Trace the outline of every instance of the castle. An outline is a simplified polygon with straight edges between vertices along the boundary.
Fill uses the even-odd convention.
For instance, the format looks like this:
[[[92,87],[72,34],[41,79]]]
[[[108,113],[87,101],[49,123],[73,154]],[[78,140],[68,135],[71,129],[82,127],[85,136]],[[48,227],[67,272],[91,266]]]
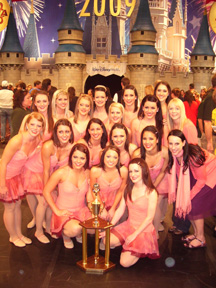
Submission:
[[[144,96],[144,86],[154,84],[157,79],[165,80],[170,83],[172,88],[178,87],[187,91],[189,83],[193,83],[199,92],[202,86],[210,87],[212,74],[215,67],[215,55],[211,43],[208,26],[207,13],[204,13],[197,41],[191,55],[191,72],[187,70],[188,64],[184,54],[187,20],[187,8],[183,16],[182,0],[173,0],[168,18],[167,0],[139,0],[131,17],[132,25],[130,35],[131,44],[127,53],[119,56],[118,51],[124,51],[125,35],[121,34],[117,40],[111,29],[117,29],[124,24],[126,11],[122,1],[120,17],[114,17],[114,21],[109,15],[96,18],[94,14],[85,21],[89,21],[84,32],[80,25],[77,14],[74,0],[67,0],[64,16],[58,31],[58,37],[59,45],[53,57],[48,54],[44,54],[40,57],[34,13],[33,4],[32,5],[29,23],[23,48],[19,40],[12,8],[3,45],[0,51],[0,81],[5,80],[15,83],[21,79],[27,83],[32,83],[36,80],[41,80],[45,78],[50,78],[53,84],[59,88],[65,89],[70,86],[74,86],[78,95],[85,90],[85,84],[90,77],[100,74],[104,76],[117,75],[120,83],[121,76],[130,77],[131,84],[135,85],[141,98]],[[91,38],[88,30],[89,26],[91,30]],[[86,47],[90,47],[88,52]],[[150,5],[152,16],[150,13]]]

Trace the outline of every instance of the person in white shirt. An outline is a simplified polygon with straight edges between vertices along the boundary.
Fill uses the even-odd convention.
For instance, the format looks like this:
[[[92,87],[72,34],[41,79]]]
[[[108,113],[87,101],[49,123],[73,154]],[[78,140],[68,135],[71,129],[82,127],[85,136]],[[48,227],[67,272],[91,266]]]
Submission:
[[[6,124],[7,120],[8,120],[10,128],[10,133],[12,133],[11,116],[13,109],[13,91],[7,89],[8,87],[8,83],[5,79],[3,82],[2,80],[2,90],[0,90],[0,108],[1,126],[1,142],[2,144],[6,142],[5,138],[6,134]]]

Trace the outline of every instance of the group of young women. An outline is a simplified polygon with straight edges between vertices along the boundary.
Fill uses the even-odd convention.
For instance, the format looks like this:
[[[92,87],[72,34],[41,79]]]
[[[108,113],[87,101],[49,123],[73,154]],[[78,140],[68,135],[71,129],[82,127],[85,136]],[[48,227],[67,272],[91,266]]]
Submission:
[[[27,228],[32,228],[36,225],[35,236],[39,241],[45,244],[50,242],[48,234],[55,238],[62,236],[66,248],[71,249],[74,245],[71,238],[76,237],[76,242],[81,242],[81,228],[79,222],[93,217],[86,203],[94,201],[92,190],[94,184],[98,183],[100,187],[99,197],[103,207],[101,217],[112,222],[116,226],[111,230],[110,247],[123,246],[120,262],[126,268],[136,263],[140,257],[159,258],[159,252],[157,240],[159,228],[166,213],[167,203],[175,202],[174,211],[176,216],[190,219],[194,229],[194,234],[183,237],[184,245],[189,248],[202,247],[206,245],[204,233],[204,216],[216,213],[216,187],[213,175],[216,171],[216,158],[200,148],[197,144],[196,126],[185,116],[184,104],[178,99],[170,99],[171,90],[169,84],[162,80],[155,85],[154,95],[147,95],[138,108],[138,96],[136,88],[132,85],[125,86],[122,103],[112,103],[108,108],[108,99],[105,86],[95,86],[93,98],[83,93],[79,96],[74,113],[69,110],[69,97],[63,90],[56,90],[51,101],[45,91],[39,91],[35,94],[32,105],[33,112],[24,118],[18,134],[11,139],[5,148],[0,164],[0,200],[4,202],[4,222],[9,235],[9,241],[21,248],[33,242],[21,233],[21,199],[26,196],[33,217]],[[124,217],[126,205],[128,209],[128,216]],[[177,229],[174,222],[173,229]]]

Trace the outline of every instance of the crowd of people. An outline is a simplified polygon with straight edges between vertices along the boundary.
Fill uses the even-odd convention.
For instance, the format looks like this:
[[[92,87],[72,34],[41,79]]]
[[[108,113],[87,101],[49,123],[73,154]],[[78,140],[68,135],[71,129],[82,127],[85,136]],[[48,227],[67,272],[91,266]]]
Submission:
[[[21,208],[22,198],[26,197],[33,219],[27,225],[28,230],[35,227],[35,236],[42,244],[49,244],[50,237],[57,238],[62,237],[65,248],[70,249],[74,247],[73,241],[82,242],[82,230],[79,223],[92,217],[88,204],[94,200],[93,185],[98,182],[100,188],[99,199],[103,209],[100,217],[111,222],[115,227],[111,229],[110,244],[112,248],[122,245],[120,264],[125,267],[133,265],[142,257],[159,258],[158,240],[164,228],[163,224],[168,204],[173,204],[173,226],[169,228],[169,232],[182,236],[183,245],[189,249],[205,247],[204,217],[216,215],[216,182],[214,176],[216,172],[216,157],[214,153],[216,138],[214,118],[216,105],[216,73],[212,78],[212,86],[209,90],[203,89],[198,96],[192,83],[185,93],[178,88],[171,89],[169,82],[158,80],[155,84],[146,86],[144,99],[139,99],[137,90],[127,77],[121,78],[122,89],[110,98],[108,86],[98,85],[77,97],[73,87],[69,87],[67,91],[51,86],[50,78],[35,82],[33,88],[20,81],[14,90],[9,90],[9,83],[4,79],[0,93],[1,143],[6,144],[6,124],[8,119],[10,139],[4,149],[0,163],[0,200],[4,205],[3,220],[9,235],[9,241],[19,248],[33,243],[31,239],[23,235],[21,228],[22,219]],[[103,249],[103,231],[99,248]],[[194,234],[189,234],[189,229],[192,224]],[[216,230],[212,231],[216,237]]]

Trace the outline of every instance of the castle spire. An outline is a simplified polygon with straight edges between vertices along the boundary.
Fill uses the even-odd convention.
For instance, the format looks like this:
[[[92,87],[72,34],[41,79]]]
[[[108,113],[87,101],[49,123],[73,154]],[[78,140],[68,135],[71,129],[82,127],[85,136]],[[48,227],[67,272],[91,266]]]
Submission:
[[[28,26],[26,33],[24,42],[23,49],[25,53],[25,57],[31,58],[39,58],[40,56],[40,50],[37,32],[36,24],[34,16],[34,13],[33,0],[31,0],[31,9],[29,21]]]
[[[212,47],[209,31],[208,21],[207,16],[207,12],[205,8],[203,18],[201,24],[200,29],[196,43],[194,48],[191,54],[191,56],[194,55],[200,55],[215,56],[215,54]]]
[[[7,29],[5,36],[4,42],[0,52],[13,52],[24,53],[24,52],[20,43],[18,35],[17,30],[16,24],[13,12],[12,5],[11,7],[11,11],[9,17]]]
[[[156,32],[156,30],[152,22],[149,6],[148,1],[146,0],[140,0],[140,3],[138,11],[136,20],[134,25],[131,31],[131,32],[140,30],[141,31],[151,31]]]
[[[74,0],[67,0],[67,1],[66,5],[63,19],[61,24],[58,30],[58,31],[68,29],[78,30],[83,31],[79,22],[79,20],[77,14],[75,5]]]

